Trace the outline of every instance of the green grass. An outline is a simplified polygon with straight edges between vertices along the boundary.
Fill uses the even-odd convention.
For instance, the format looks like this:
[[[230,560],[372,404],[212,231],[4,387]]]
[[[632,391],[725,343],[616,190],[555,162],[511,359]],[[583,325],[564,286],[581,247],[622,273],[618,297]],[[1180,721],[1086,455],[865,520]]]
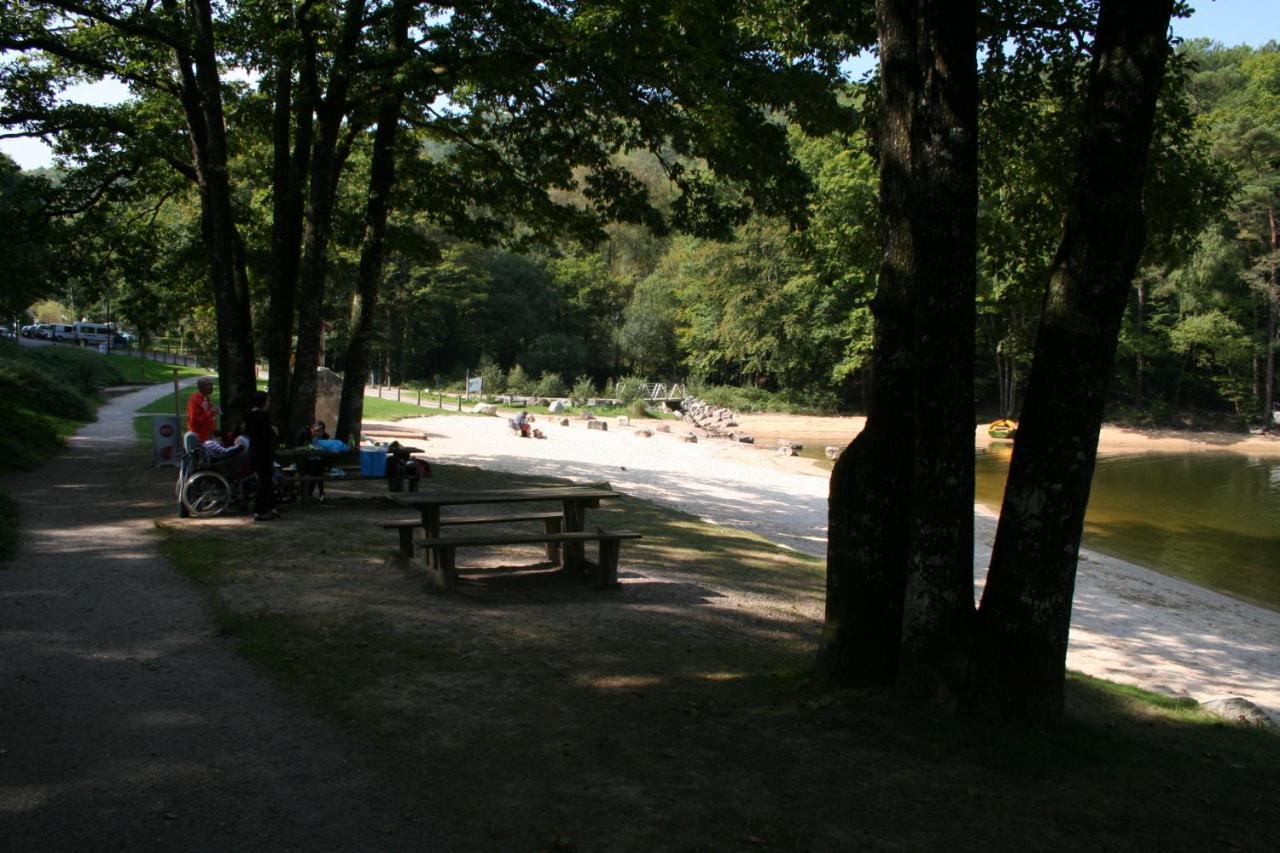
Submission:
[[[180,379],[204,375],[208,373],[206,369],[199,367],[168,364],[149,359],[142,359],[125,355],[108,354],[99,357],[119,371],[125,381],[133,383],[156,384],[167,381],[171,382],[176,370]]]
[[[633,412],[630,405],[610,406],[591,406],[573,405],[559,415],[552,415],[548,405],[515,405],[497,402],[493,399],[488,399],[484,401],[513,411],[524,410],[536,415],[555,417],[561,416],[572,417],[589,413],[600,418],[623,416],[634,418],[642,417]],[[658,420],[677,420],[679,416],[654,408],[647,408],[643,417]],[[464,408],[475,403],[464,402]]]
[[[441,410],[433,407],[419,406],[413,402],[417,395],[406,392],[402,395],[406,402],[400,402],[393,399],[365,396],[363,406],[363,418],[373,420],[390,420],[439,414]],[[450,400],[446,399],[446,407],[444,411],[448,412]],[[424,403],[435,398],[424,396]]]
[[[170,415],[177,414],[182,418],[184,430],[187,404],[190,397],[197,391],[195,384],[180,388],[177,395],[177,406],[175,410],[175,395],[171,392],[138,409],[138,416],[133,419],[135,436],[142,441],[150,441],[151,433],[151,418],[147,415],[158,414]],[[211,399],[216,408],[220,404],[219,389],[215,381],[214,390]],[[187,376],[197,376],[208,375],[206,371],[193,368]],[[266,380],[259,379],[256,384],[259,389],[264,389],[268,386]],[[169,375],[166,381],[172,381],[172,375]]]
[[[768,849],[1267,849],[1280,827],[1280,735],[1229,725],[1182,701],[1073,674],[1068,680],[1065,724],[1048,732],[981,726],[937,711],[905,709],[880,690],[823,691],[810,683],[816,617],[796,617],[786,603],[821,600],[823,561],[778,548],[754,534],[714,527],[688,515],[625,496],[592,516],[592,523],[636,529],[646,538],[623,548],[623,590],[576,595],[513,585],[441,599],[422,593],[418,569],[387,558],[395,543],[352,506],[294,518],[268,530],[171,524],[166,529],[166,552],[212,597],[219,622],[244,655],[319,713],[380,747],[409,784],[449,766],[451,783],[441,802],[473,821],[500,814],[494,829],[497,847],[540,850],[554,829],[592,849],[666,849]],[[552,481],[435,463],[435,485],[467,489]],[[783,611],[739,619],[728,592],[778,601]],[[304,525],[312,555],[300,559],[295,544]],[[668,598],[663,589],[694,589],[692,599]],[[566,790],[586,799],[562,810]],[[642,791],[644,808],[627,799]],[[602,676],[620,684],[596,686]]]
[[[406,388],[402,394],[403,402],[394,400],[394,391],[383,391],[390,396],[383,398],[366,396],[364,406],[364,417],[375,420],[394,420],[403,418],[439,414],[470,414],[473,407],[480,401],[514,411],[524,409],[535,415],[550,416],[549,406],[529,405],[518,406],[496,402],[495,398],[473,399],[461,399],[461,409],[458,395],[444,395],[442,407],[437,406],[441,399],[439,394],[422,394],[423,406],[416,405],[417,393]],[[625,416],[638,417],[628,405],[591,407],[573,406],[563,415],[572,416],[589,413],[599,417]],[[676,415],[650,408],[643,417],[665,420],[677,419]]]
[[[458,414],[457,410],[449,405],[456,405],[456,400],[446,399],[446,408],[442,410],[431,406],[419,406],[412,402],[400,402],[393,399],[366,396],[364,400],[363,417],[369,420],[381,420],[392,421],[405,418],[442,414]],[[146,415],[157,414],[175,414],[174,394],[168,394],[139,409],[139,416],[134,419],[134,434],[140,441],[149,441],[151,433],[151,419]],[[196,390],[194,386],[180,389],[178,397],[179,413],[185,418],[187,401]],[[216,386],[213,397],[216,406],[219,401]],[[415,400],[416,396],[405,393],[405,400]],[[266,382],[259,379],[258,388],[266,388]],[[468,414],[468,404],[464,402],[463,414]],[[424,397],[424,402],[436,399]]]
[[[134,417],[133,422],[135,436],[141,441],[146,442],[151,441],[152,418],[148,416],[157,414],[170,415],[178,414],[181,418],[182,428],[185,429],[185,420],[187,401],[197,390],[194,386],[179,389],[178,396],[178,407],[175,411],[175,395],[170,393],[152,402],[138,410],[138,415]],[[212,398],[215,406],[218,405],[219,398],[216,387]]]

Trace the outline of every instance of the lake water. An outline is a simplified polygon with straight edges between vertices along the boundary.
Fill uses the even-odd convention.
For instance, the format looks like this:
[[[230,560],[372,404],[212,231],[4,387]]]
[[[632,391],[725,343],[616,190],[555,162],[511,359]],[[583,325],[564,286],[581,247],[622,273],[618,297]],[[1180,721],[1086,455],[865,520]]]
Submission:
[[[1088,548],[1170,574],[1247,601],[1280,611],[1280,459],[1259,459],[1236,454],[1195,453],[1191,454],[1149,454],[1103,457],[1098,460],[1085,524],[1084,543]],[[976,501],[999,512],[1012,444],[996,443],[976,458]],[[805,446],[803,456],[821,459],[823,448],[815,442]]]
[[[1280,610],[1280,460],[1253,458],[1236,454],[1152,454],[1100,457],[1097,463],[1085,522],[1084,543],[1089,548],[1162,571],[1251,602]],[[1009,450],[998,444],[976,458],[976,500],[998,511],[1007,474]]]

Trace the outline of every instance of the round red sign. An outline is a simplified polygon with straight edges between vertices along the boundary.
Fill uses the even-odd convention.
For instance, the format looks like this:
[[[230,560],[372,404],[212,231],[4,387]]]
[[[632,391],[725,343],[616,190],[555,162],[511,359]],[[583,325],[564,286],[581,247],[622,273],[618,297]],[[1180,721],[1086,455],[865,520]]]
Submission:
[[[161,424],[158,431],[161,437],[168,438],[173,436],[175,431],[173,425],[169,423]]]

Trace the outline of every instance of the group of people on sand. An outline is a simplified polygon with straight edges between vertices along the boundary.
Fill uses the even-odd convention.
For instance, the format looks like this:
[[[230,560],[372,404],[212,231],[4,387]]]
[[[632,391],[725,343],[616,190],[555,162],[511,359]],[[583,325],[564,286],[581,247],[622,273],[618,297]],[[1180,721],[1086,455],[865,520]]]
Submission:
[[[224,450],[236,444],[247,445],[248,459],[259,486],[254,493],[253,519],[258,522],[267,521],[278,517],[280,513],[276,504],[274,482],[276,431],[270,420],[268,392],[260,390],[255,392],[251,399],[251,406],[236,437],[216,434],[219,410],[212,401],[213,381],[211,377],[202,377],[197,382],[197,389],[188,400],[187,413],[187,428],[208,448],[215,443]],[[329,437],[323,422],[317,422],[314,427],[305,429],[299,437],[300,443],[309,445],[314,439],[325,439]],[[323,482],[315,482],[308,485],[319,488],[321,501],[324,500]],[[307,460],[307,466],[303,473],[311,473],[311,460]]]

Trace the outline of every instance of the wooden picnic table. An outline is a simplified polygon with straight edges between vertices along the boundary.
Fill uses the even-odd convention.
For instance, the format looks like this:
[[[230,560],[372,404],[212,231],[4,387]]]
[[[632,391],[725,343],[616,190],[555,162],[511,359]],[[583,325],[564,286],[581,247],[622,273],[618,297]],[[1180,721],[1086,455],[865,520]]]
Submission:
[[[537,502],[559,502],[564,514],[563,529],[564,533],[581,533],[585,528],[587,509],[598,508],[600,501],[616,499],[620,496],[608,488],[601,486],[527,486],[502,489],[470,490],[432,489],[408,493],[388,493],[387,498],[396,504],[418,510],[422,517],[422,525],[429,540],[439,539],[441,535],[441,511],[442,507]],[[585,549],[582,541],[565,541],[563,549],[563,563],[566,570],[572,571],[582,569],[585,563]]]
[[[359,480],[360,448],[353,448],[337,452],[320,450],[309,446],[276,450],[275,457],[282,465],[297,464],[296,478],[300,486],[308,477],[302,473],[302,463],[308,459],[319,458],[327,469],[337,467],[349,471],[346,478]],[[388,488],[393,492],[404,491],[406,479],[410,489],[417,490],[417,478],[406,478],[404,463],[409,461],[413,454],[426,452],[421,448],[406,445],[386,446],[385,451],[397,461],[393,469],[388,467]],[[327,481],[332,481],[326,472],[320,479]]]

